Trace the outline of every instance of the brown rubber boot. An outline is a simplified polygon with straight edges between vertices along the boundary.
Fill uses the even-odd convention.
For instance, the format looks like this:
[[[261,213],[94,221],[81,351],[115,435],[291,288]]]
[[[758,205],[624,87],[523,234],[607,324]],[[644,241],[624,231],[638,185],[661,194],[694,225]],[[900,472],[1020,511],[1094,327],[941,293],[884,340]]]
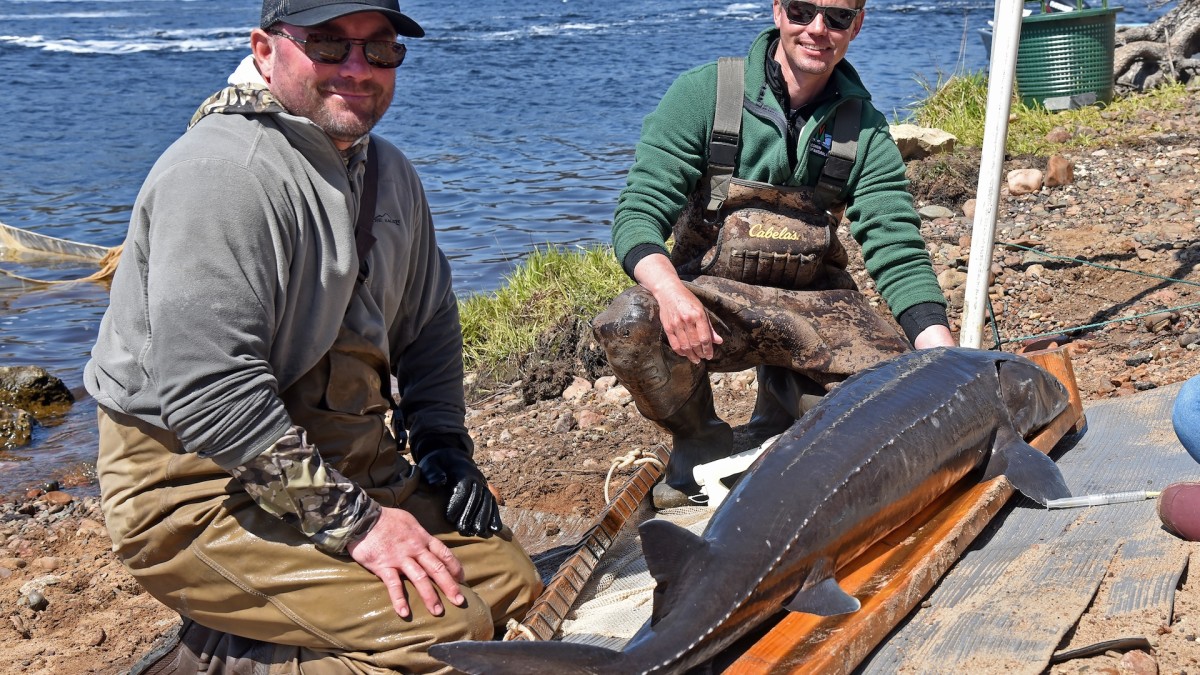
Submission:
[[[1200,482],[1185,481],[1171,484],[1162,490],[1158,504],[1158,514],[1165,528],[1173,534],[1187,541],[1200,541]]]
[[[755,406],[746,427],[754,438],[767,438],[783,432],[798,418],[799,411],[790,409],[784,402],[786,391],[782,391],[778,381],[781,377],[780,368],[768,366],[758,366],[756,369],[758,388]],[[798,406],[798,402],[790,402]]]
[[[204,674],[209,675],[266,675],[271,665],[275,645],[228,634],[208,628],[185,618],[183,624],[175,634],[163,640],[140,659],[130,670],[130,675]]]
[[[700,385],[683,406],[670,416],[657,422],[672,434],[672,451],[662,480],[651,490],[655,508],[662,509],[688,505],[692,503],[689,498],[700,494],[699,485],[695,482],[692,469],[696,466],[729,456],[732,450],[733,440],[732,427],[716,415],[710,382],[704,376]]]
[[[130,670],[128,675],[160,675],[168,673],[182,672],[180,662],[183,658],[182,654],[184,650],[182,636],[194,623],[184,618],[183,624],[172,633],[161,636],[156,644],[136,662]]]
[[[796,420],[820,401],[825,392],[824,388],[806,376],[779,366],[757,366],[758,392],[755,407],[745,428],[753,438],[765,439],[786,431]]]

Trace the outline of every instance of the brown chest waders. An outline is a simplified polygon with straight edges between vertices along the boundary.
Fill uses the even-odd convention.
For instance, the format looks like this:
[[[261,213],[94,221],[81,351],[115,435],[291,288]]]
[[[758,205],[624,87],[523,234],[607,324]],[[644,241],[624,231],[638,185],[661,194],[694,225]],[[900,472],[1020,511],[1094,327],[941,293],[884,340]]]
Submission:
[[[509,530],[487,539],[460,536],[445,517],[447,494],[421,483],[385,420],[391,406],[389,360],[371,341],[343,326],[330,350],[306,375],[280,394],[294,423],[304,428],[325,461],[359,484],[382,506],[402,508],[457,555],[467,576],[461,588],[468,602],[460,608],[444,600],[444,616],[431,616],[410,583],[404,581],[413,616],[407,621],[396,615],[382,581],[349,557],[319,552],[301,532],[260,508],[231,476],[212,461],[184,451],[173,434],[132,417],[99,408],[100,450],[97,464],[106,521],[117,555],[147,592],[186,618],[171,650],[144,661],[145,672],[269,673],[362,674],[453,672],[425,652],[434,643],[464,639],[487,640],[510,618],[522,618],[542,586],[535,569]]]
[[[847,254],[836,235],[840,200],[856,156],[862,102],[847,98],[834,116],[832,145],[816,187],[776,186],[734,178],[741,132],[744,91],[743,59],[718,60],[717,101],[705,180],[691,196],[674,228],[671,260],[685,283],[706,308],[710,323],[723,339],[710,360],[694,365],[669,347],[652,294],[638,285],[624,291],[592,324],[616,377],[628,388],[639,411],[671,434],[673,446],[664,481],[654,488],[655,506],[681,505],[700,490],[691,473],[694,466],[728,456],[732,449],[732,429],[715,414],[708,374],[757,367],[760,389],[750,426],[764,436],[784,430],[828,388],[860,370],[909,349],[907,341],[869,305],[846,270]]]

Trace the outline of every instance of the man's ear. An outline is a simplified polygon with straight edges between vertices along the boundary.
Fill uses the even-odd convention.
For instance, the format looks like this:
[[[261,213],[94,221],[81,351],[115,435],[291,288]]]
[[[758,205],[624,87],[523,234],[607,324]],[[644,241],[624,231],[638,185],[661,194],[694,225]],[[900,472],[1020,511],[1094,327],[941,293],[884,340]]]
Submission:
[[[258,70],[267,84],[271,84],[271,73],[274,57],[273,42],[270,35],[260,28],[255,28],[251,34],[251,50]]]
[[[866,11],[864,7],[855,19],[852,29],[851,40],[856,38],[860,31],[866,15]]]

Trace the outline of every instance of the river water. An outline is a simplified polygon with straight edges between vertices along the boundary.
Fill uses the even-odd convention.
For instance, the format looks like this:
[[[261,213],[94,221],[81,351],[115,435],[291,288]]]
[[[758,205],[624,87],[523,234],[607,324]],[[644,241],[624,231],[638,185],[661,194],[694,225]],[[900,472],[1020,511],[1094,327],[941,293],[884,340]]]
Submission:
[[[492,290],[532,248],[549,244],[569,246],[607,242],[612,211],[644,117],[679,71],[723,55],[742,55],[759,30],[770,24],[770,2],[520,0],[456,3],[433,0],[403,0],[400,6],[426,28],[427,38],[408,41],[408,56],[398,75],[395,103],[376,130],[408,153],[421,172],[435,215],[440,243],[452,262],[459,294]],[[0,100],[0,222],[67,239],[109,246],[121,243],[136,192],[153,161],[184,129],[197,104],[218,88],[247,51],[247,33],[257,22],[260,4],[252,0],[0,0],[0,70],[8,83]],[[987,56],[978,32],[993,15],[993,3],[976,0],[870,0],[863,31],[848,52],[882,111],[897,119],[924,94],[923,84],[957,72],[987,70]],[[107,303],[106,288],[89,284],[25,291],[0,289],[0,365],[40,364],[81,394],[81,371]],[[86,475],[95,455],[94,404],[84,398],[64,417],[36,430],[33,445],[0,455],[0,492],[57,476]],[[80,276],[80,267],[58,261],[0,259],[6,269],[45,280]],[[1131,0],[1117,18],[1122,23],[1148,22],[1166,10]]]

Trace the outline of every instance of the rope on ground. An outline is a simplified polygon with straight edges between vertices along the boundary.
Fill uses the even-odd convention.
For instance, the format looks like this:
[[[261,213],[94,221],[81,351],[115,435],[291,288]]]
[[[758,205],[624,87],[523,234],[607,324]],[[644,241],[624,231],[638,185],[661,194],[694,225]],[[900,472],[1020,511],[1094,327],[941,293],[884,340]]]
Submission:
[[[988,310],[995,340],[994,349],[998,349],[1003,345],[1041,338],[1081,332],[1111,324],[1135,320],[1158,314],[1200,307],[1200,303],[1186,304],[1084,325],[1063,327],[1057,330],[1012,338],[1002,338],[990,295],[988,295]],[[1117,272],[1191,286],[1200,286],[1199,282],[1114,267],[1076,258],[1047,253],[1038,249],[1011,243],[1001,243],[1002,246],[1018,249],[1033,253],[1049,259],[1089,266],[1109,271]]]
[[[502,641],[512,641],[519,638],[530,641],[539,641],[538,637],[531,628],[520,622],[514,619],[509,619],[506,625],[507,631]]]
[[[1101,327],[1110,324],[1135,320],[1164,313],[1196,308],[1200,308],[1200,303],[1192,303],[1132,315],[1106,321],[1072,327],[1067,327],[1054,331],[1005,339],[1001,340],[997,330],[997,346],[1027,340],[1053,336],[1060,336],[1067,333],[1075,333]]]
[[[640,450],[634,450],[624,455],[613,460],[605,480],[604,487],[604,491],[605,503],[611,503],[610,492],[611,479],[615,471],[619,469],[626,469],[634,466],[638,466],[651,463],[657,465],[660,469],[663,468],[663,464],[652,451],[645,449]]]
[[[1006,243],[1001,245],[1034,253],[1046,258],[1067,262],[1076,263],[1110,271],[1120,272],[1124,273],[1194,286],[1200,286],[1200,282],[1196,282],[1170,277],[1114,267],[1077,258],[1056,255],[1038,249],[1016,244]]]

